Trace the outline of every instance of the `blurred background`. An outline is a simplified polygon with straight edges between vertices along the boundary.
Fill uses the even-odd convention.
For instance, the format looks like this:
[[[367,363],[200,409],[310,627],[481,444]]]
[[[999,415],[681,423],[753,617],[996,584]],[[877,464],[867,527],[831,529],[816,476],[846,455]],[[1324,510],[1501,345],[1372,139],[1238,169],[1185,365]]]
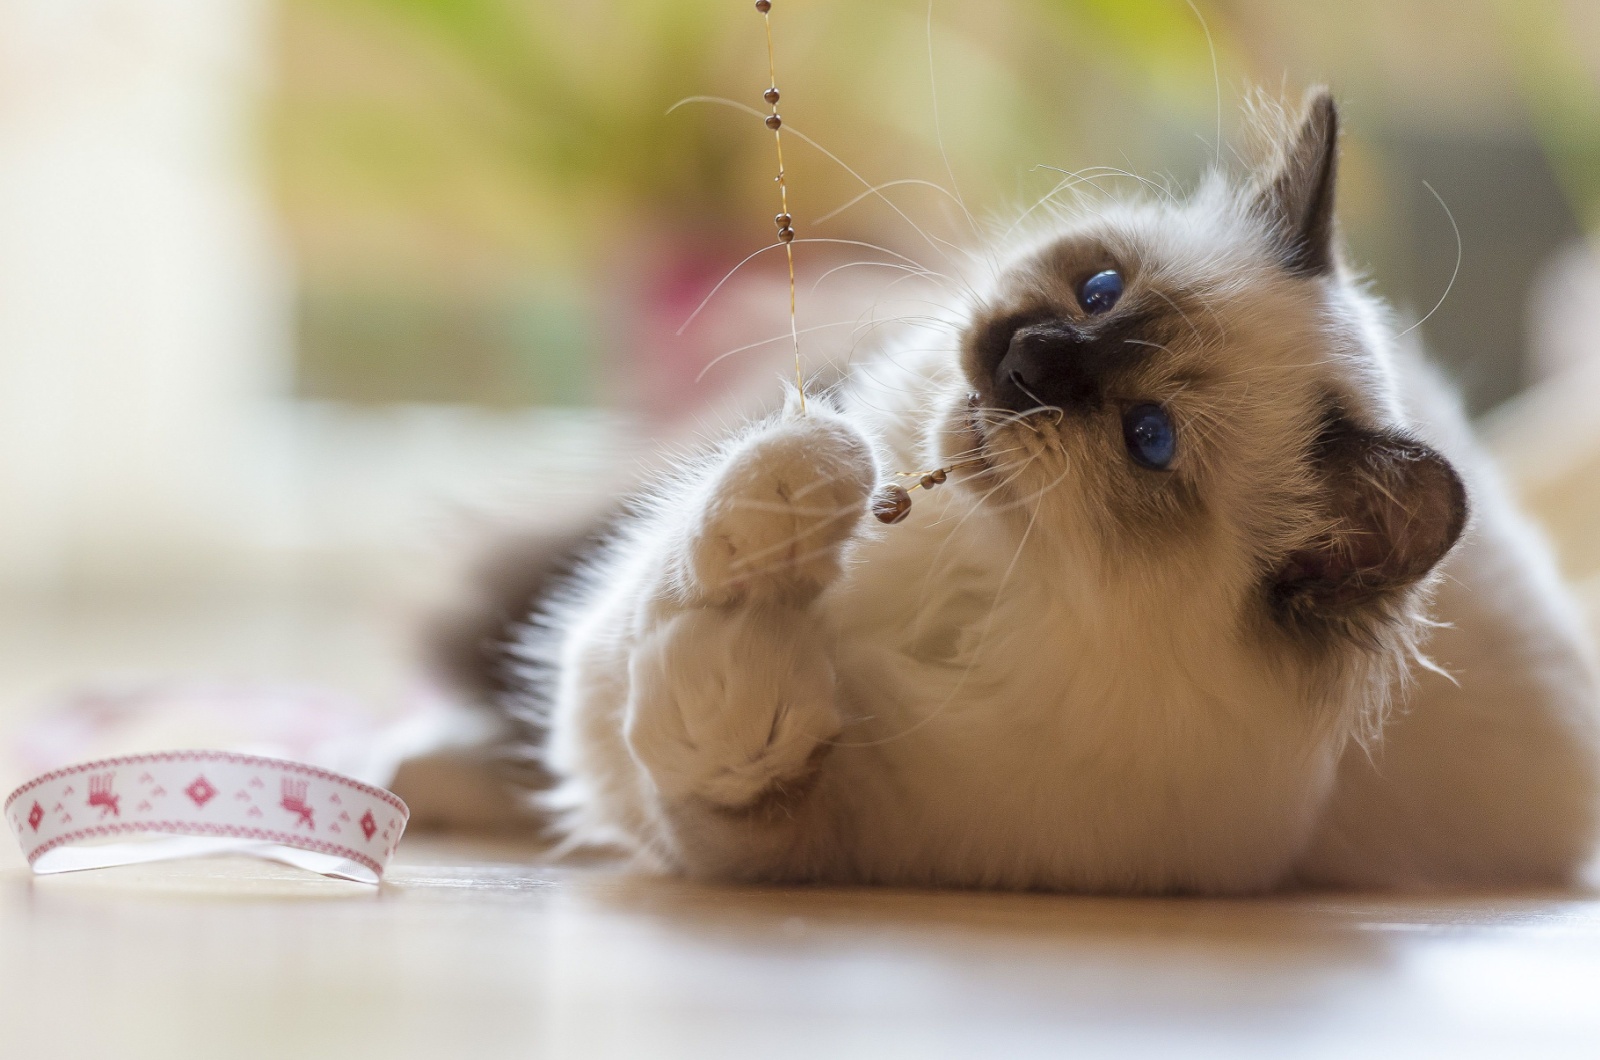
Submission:
[[[787,355],[781,258],[768,254],[742,268],[686,330],[678,329],[728,269],[772,239],[772,138],[755,118],[714,102],[667,110],[686,96],[718,96],[757,106],[767,73],[761,18],[741,0],[2,0],[0,18],[0,725],[69,701],[114,706],[174,680],[287,682],[336,690],[380,713],[429,694],[412,645],[416,619],[455,594],[483,540],[602,504],[659,440],[692,431],[739,388],[773,387]],[[874,182],[925,180],[956,187],[979,220],[1002,229],[1072,170],[1105,165],[1185,187],[1237,127],[1241,96],[1256,85],[1296,98],[1309,83],[1331,83],[1346,108],[1341,215],[1354,256],[1386,294],[1423,327],[1589,597],[1598,600],[1600,484],[1600,277],[1590,240],[1600,222],[1600,5],[1583,0],[983,0],[773,0],[778,76],[787,128],[810,136],[854,170],[789,137],[791,203],[801,237],[873,244],[938,269],[944,240],[971,244],[971,228],[946,195],[910,182],[819,221]],[[803,342],[812,366],[846,363],[906,291],[901,272],[845,264],[896,259],[849,242],[798,244]],[[1084,188],[1090,196],[1134,186],[1111,174]]]

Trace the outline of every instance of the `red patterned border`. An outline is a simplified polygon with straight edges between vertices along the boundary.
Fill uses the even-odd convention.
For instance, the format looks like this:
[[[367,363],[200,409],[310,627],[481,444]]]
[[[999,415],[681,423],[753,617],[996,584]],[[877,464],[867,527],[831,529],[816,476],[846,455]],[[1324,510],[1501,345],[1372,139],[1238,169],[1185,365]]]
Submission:
[[[403,815],[403,819],[409,819],[409,809],[399,797],[384,789],[358,781],[343,775],[289,760],[219,751],[176,751],[134,755],[103,759],[75,765],[47,773],[32,779],[13,791],[0,806],[0,813],[7,812],[18,798],[37,787],[53,780],[81,773],[137,764],[165,762],[222,762],[260,766],[313,777],[344,785],[385,802]]]
[[[356,862],[370,869],[375,875],[382,876],[383,866],[365,854],[344,846],[290,833],[228,825],[216,825],[203,822],[158,821],[154,822],[131,822],[85,828],[56,837],[27,853],[26,858],[30,866],[40,857],[54,848],[83,839],[133,833],[151,833],[255,839],[315,852],[340,856]],[[150,756],[134,756],[129,758],[108,760],[97,765],[113,762],[121,764]],[[55,775],[65,775],[88,767],[76,767]],[[248,759],[252,756],[233,756],[235,760]]]

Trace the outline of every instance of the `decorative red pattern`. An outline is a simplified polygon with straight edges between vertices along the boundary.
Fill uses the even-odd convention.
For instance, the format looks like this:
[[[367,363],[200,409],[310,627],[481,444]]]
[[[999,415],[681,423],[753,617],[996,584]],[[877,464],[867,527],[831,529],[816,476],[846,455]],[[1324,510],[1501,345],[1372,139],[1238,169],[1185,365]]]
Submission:
[[[281,785],[282,795],[280,805],[284,810],[297,815],[297,823],[305,823],[313,832],[315,828],[313,809],[305,802],[308,785],[305,781],[297,782],[284,778]]]
[[[114,793],[113,786],[115,774],[111,773],[90,778],[90,792],[87,803],[89,808],[100,807],[102,819],[108,814],[120,817],[120,797]]]
[[[229,825],[215,825],[203,822],[160,821],[139,823],[131,822],[89,827],[59,836],[27,852],[26,859],[31,866],[42,855],[57,847],[84,839],[138,832],[155,832],[180,835],[213,836],[261,840],[343,857],[363,865],[380,877],[384,867],[365,854],[339,844],[270,829],[245,828]]]
[[[202,773],[183,790],[197,808],[201,808],[216,795],[216,789]]]
[[[74,765],[36,777],[14,790],[0,806],[0,813],[7,812],[15,801],[29,791],[41,785],[66,776],[149,762],[224,762],[238,764],[258,764],[328,781],[348,787],[381,800],[405,815],[409,812],[404,803],[390,792],[336,773],[288,760],[218,751],[177,751],[118,757]]]

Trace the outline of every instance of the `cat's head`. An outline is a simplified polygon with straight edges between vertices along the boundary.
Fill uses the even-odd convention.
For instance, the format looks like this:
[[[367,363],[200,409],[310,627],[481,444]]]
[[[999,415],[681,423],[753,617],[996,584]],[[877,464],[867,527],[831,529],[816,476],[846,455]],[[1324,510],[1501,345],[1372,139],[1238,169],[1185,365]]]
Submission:
[[[1107,584],[1139,583],[1158,594],[1199,594],[1268,635],[1315,652],[1383,642],[1385,630],[1416,617],[1416,591],[1462,533],[1468,505],[1461,479],[1443,456],[1408,433],[1399,410],[1388,319],[1342,264],[1334,217],[1339,118],[1331,96],[1316,90],[1298,114],[1281,119],[1264,162],[1243,181],[1212,176],[1188,199],[1157,197],[1085,212],[1027,248],[1002,275],[963,333],[962,366],[970,397],[949,415],[942,447],[952,457],[974,450],[984,463],[965,472],[965,486],[1012,515],[1037,545],[1056,550],[1065,569]]]

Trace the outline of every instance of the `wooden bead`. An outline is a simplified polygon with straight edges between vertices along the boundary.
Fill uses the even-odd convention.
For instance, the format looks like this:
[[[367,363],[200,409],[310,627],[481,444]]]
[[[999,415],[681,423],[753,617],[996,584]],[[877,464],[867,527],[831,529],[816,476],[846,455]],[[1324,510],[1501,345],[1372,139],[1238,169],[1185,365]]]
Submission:
[[[792,242],[795,237],[795,233],[793,227],[784,227],[778,231],[777,236],[779,241],[786,244]]]
[[[777,114],[771,114],[765,118],[765,123],[768,128],[773,130],[777,130],[781,127],[782,121],[781,117]]]
[[[940,468],[933,471],[928,477],[931,478],[934,484],[941,484],[947,480],[947,469]]]
[[[771,7],[771,0],[755,0],[755,7],[758,12],[765,14],[769,12]]]
[[[911,497],[905,489],[895,484],[889,484],[880,488],[874,496],[872,503],[872,514],[880,521],[886,524],[894,524],[900,522],[908,515],[912,505]]]
[[[779,102],[780,96],[779,90],[774,86],[767,89],[763,94],[763,99],[770,105],[775,105]]]

